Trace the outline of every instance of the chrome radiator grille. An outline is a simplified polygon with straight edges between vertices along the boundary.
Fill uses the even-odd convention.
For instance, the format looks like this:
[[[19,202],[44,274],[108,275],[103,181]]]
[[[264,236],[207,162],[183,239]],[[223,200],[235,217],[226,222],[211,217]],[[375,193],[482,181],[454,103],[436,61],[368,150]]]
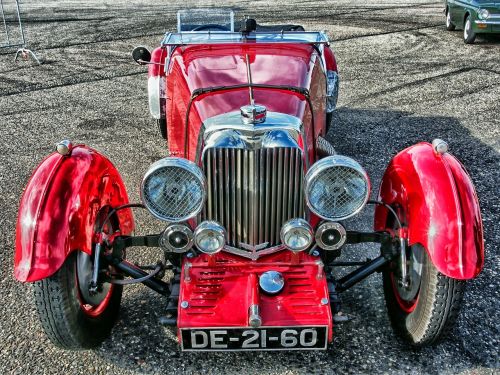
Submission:
[[[208,191],[206,205],[201,216],[205,220],[216,220],[226,228],[227,232],[228,246],[239,247],[247,245],[260,249],[274,246],[280,243],[280,230],[284,222],[292,218],[303,217],[303,179],[302,154],[300,148],[284,147],[275,147],[252,150],[236,148],[210,148],[205,151],[203,165],[207,180]]]

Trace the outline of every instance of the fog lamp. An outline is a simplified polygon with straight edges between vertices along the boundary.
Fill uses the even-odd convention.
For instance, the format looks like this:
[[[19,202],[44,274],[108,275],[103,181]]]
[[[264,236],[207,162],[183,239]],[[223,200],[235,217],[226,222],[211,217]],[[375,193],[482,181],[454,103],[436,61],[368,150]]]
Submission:
[[[307,249],[311,245],[313,238],[313,233],[312,229],[310,225],[306,220],[300,218],[296,218],[290,220],[284,224],[281,230],[280,235],[282,243],[290,250],[294,252],[299,252]]]
[[[315,236],[316,242],[318,246],[324,250],[336,250],[342,247],[347,239],[347,235],[344,226],[339,223],[335,222],[325,222],[318,227]]]
[[[193,233],[189,227],[185,225],[181,224],[172,224],[166,228],[164,232],[160,235],[159,244],[161,248],[167,251],[178,253],[183,253],[187,251],[192,247],[193,243]]]
[[[196,229],[194,233],[194,241],[197,248],[202,252],[208,254],[214,254],[222,250],[225,244],[226,240],[226,232],[224,228],[218,223],[214,221],[205,221],[200,224]]]

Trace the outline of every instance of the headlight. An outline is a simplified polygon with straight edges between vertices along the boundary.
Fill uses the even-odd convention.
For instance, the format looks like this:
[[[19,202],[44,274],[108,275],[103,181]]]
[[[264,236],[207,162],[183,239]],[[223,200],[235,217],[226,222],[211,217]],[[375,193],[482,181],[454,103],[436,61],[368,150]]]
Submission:
[[[370,191],[370,183],[367,174],[360,164],[354,160],[345,156],[335,155],[321,159],[310,168],[305,177],[305,195],[307,204],[311,211],[320,217],[324,219],[333,221],[342,220],[352,216],[359,212],[364,206],[368,199]]]
[[[190,161],[180,158],[168,157],[158,161],[151,166],[143,179],[141,189],[141,197],[144,204],[149,211],[156,217],[161,220],[172,222],[180,222],[185,221],[197,215],[201,210],[205,200],[206,192],[206,183],[205,178],[200,168]]]
[[[194,241],[197,248],[202,252],[208,254],[214,254],[222,250],[225,244],[226,240],[226,232],[224,228],[218,223],[214,221],[205,221],[200,224],[196,229],[194,233]]]
[[[485,19],[489,18],[490,14],[488,10],[486,9],[479,9],[478,12],[478,17],[481,19]]]
[[[306,220],[300,218],[296,218],[290,220],[284,224],[281,230],[280,235],[281,241],[290,251],[297,252],[305,250],[311,245],[313,238],[313,233],[312,229],[310,225]]]

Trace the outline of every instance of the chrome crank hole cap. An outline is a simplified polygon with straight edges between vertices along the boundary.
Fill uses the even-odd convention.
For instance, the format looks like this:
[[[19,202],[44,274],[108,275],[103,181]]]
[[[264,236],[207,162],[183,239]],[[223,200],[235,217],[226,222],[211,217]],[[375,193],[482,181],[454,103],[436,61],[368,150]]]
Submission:
[[[280,272],[276,271],[265,271],[259,278],[259,283],[260,287],[265,293],[272,294],[276,294],[280,292],[283,288],[285,283],[283,276]]]

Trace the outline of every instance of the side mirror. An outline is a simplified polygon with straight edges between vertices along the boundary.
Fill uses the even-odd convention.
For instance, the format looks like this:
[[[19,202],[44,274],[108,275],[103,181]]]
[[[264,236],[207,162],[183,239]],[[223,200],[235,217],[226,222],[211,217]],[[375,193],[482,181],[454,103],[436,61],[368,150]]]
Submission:
[[[241,27],[240,31],[243,33],[249,34],[248,33],[256,31],[257,27],[257,23],[255,19],[249,18],[245,18],[241,25]]]
[[[144,65],[149,63],[151,59],[151,54],[147,48],[145,47],[140,46],[135,48],[132,52],[132,56],[135,62],[139,64],[140,65]]]

